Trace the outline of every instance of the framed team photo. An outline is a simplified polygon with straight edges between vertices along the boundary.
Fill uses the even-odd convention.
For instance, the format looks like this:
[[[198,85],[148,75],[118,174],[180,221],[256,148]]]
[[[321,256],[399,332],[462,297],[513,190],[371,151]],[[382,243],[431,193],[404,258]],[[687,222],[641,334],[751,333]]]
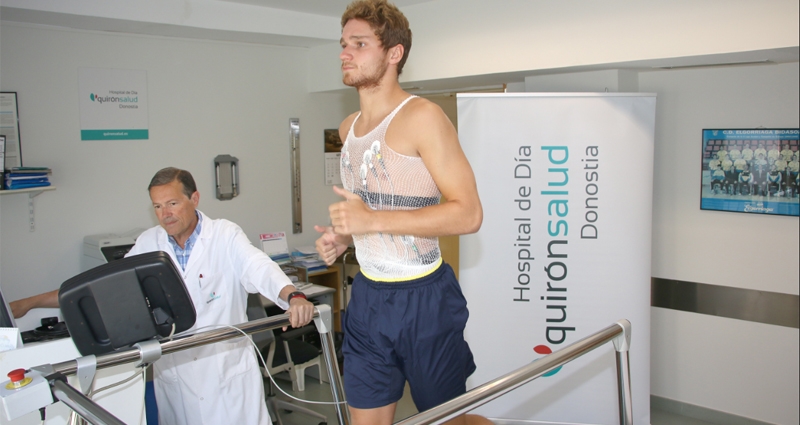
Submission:
[[[798,172],[800,172],[800,128],[760,128],[756,129],[702,129],[701,177],[701,209],[759,214],[800,216],[800,204]]]

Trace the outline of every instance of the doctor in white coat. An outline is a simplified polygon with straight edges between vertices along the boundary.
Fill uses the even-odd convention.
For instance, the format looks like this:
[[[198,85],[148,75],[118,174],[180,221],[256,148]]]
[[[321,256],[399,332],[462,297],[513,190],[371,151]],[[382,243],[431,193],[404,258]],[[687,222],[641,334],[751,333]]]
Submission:
[[[292,326],[299,327],[311,322],[314,308],[269,257],[253,246],[238,225],[223,219],[211,219],[197,209],[200,197],[190,173],[174,168],[164,168],[154,176],[148,188],[159,225],[142,233],[128,255],[157,251],[167,252],[181,271],[197,313],[195,328],[204,330],[246,322],[246,299],[248,293],[260,293],[288,311]],[[154,363],[154,381],[159,413],[159,423],[164,425],[179,424],[195,425],[208,424],[270,424],[262,381],[253,347],[246,337],[167,354]]]

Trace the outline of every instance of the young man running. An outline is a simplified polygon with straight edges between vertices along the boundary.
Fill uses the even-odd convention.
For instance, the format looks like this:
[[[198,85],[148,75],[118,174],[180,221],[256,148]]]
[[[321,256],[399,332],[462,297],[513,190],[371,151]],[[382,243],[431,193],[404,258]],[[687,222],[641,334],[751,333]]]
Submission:
[[[450,266],[442,262],[437,237],[474,233],[480,228],[483,213],[472,170],[461,148],[453,125],[437,105],[405,92],[397,82],[411,47],[411,32],[406,18],[395,6],[383,0],[363,0],[352,2],[342,17],[341,59],[344,84],[358,89],[361,110],[347,117],[338,129],[343,143],[341,172],[344,189],[334,187],[334,191],[345,199],[330,206],[330,227],[315,226],[322,235],[315,244],[322,259],[329,265],[353,242],[361,270],[355,280],[344,324],[344,384],[353,424],[392,424],[397,403],[408,380],[416,407],[422,412],[466,392],[466,378],[475,370],[474,359],[463,335],[468,315],[465,298]],[[482,417],[467,415],[454,419],[452,423],[491,423]]]

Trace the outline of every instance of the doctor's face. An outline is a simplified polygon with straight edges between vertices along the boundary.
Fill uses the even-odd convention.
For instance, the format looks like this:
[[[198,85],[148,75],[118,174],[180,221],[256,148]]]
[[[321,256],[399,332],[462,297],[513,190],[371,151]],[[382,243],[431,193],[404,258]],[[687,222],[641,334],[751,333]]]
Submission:
[[[195,229],[197,223],[197,219],[195,211],[199,202],[199,193],[195,192],[188,198],[183,191],[183,184],[176,180],[166,185],[155,186],[150,189],[150,195],[155,213],[160,224],[167,232],[167,234],[173,237],[179,245],[183,247],[186,241]]]

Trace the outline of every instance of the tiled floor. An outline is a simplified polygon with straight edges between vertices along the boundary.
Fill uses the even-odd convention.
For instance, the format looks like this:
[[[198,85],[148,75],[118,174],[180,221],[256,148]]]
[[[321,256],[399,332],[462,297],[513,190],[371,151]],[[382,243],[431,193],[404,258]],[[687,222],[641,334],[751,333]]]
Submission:
[[[276,380],[277,384],[287,393],[295,397],[309,400],[331,402],[332,398],[331,392],[329,384],[325,383],[321,384],[313,378],[307,376],[305,382],[305,391],[301,392],[294,392],[291,388],[291,383],[288,379],[288,376],[279,376]],[[275,392],[278,398],[295,403],[315,411],[322,413],[328,417],[328,425],[336,425],[339,423],[335,407],[331,404],[310,404],[295,402],[285,395],[281,394],[276,388]],[[319,423],[316,418],[302,413],[280,411],[279,414],[284,425],[315,425]],[[395,417],[395,421],[401,420],[418,412],[407,391],[403,398],[399,402]]]
[[[651,409],[651,424],[654,425],[716,425],[711,423],[691,418],[670,413],[655,409]]]
[[[306,390],[302,392],[291,392],[291,382],[279,377],[276,382],[288,393],[300,398],[318,401],[332,401],[329,384],[320,383],[311,377],[306,377]],[[710,423],[657,410],[651,410],[651,425],[715,425]],[[279,414],[284,425],[319,425],[318,419],[298,412],[289,413],[282,410]],[[395,417],[396,422],[417,413],[416,409],[407,392],[400,401]],[[322,413],[328,417],[328,425],[337,425],[338,421],[335,408],[331,405],[322,405],[300,404],[311,409]],[[290,399],[281,393],[278,398],[285,400]]]

